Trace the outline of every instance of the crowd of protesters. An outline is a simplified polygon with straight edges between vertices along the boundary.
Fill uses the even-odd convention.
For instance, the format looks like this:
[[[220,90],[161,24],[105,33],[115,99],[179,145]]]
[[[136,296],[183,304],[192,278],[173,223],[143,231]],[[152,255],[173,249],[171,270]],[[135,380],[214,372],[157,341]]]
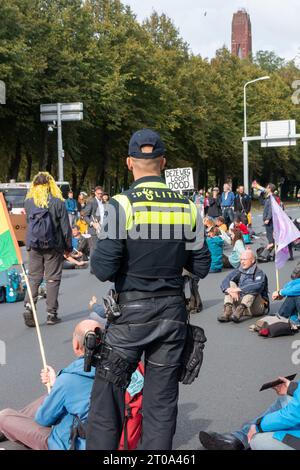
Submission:
[[[249,247],[256,237],[252,228],[251,197],[244,192],[244,186],[239,186],[234,194],[229,184],[225,183],[222,194],[217,186],[206,192],[202,189],[193,195],[193,200],[200,210],[203,217],[206,242],[211,255],[210,273],[217,273],[229,269],[220,286],[224,296],[224,311],[217,317],[220,323],[232,322],[237,323],[244,319],[261,316],[267,313],[269,308],[268,281],[266,274],[258,267],[256,255]],[[45,279],[47,288],[47,324],[52,325],[58,323],[58,293],[63,269],[79,269],[87,267],[98,238],[109,199],[108,195],[100,185],[89,196],[84,192],[80,192],[76,201],[72,190],[68,194],[68,198],[64,201],[52,177],[44,171],[35,177],[25,205],[28,222],[37,209],[48,209],[55,226],[55,248],[51,245],[48,250],[42,250],[37,246],[33,246],[34,240],[29,236],[27,246],[29,250],[29,277],[35,303],[37,301],[39,284]],[[83,321],[77,325],[73,334],[73,352],[78,359],[56,377],[55,371],[49,366],[41,372],[41,381],[54,387],[48,397],[43,396],[20,411],[7,409],[0,412],[0,441],[7,439],[20,442],[33,449],[69,449],[74,414],[86,421],[90,403],[89,399],[95,372],[83,373],[84,335],[94,327],[104,328],[105,322],[105,309],[94,296],[90,301],[91,319]],[[280,449],[293,448],[293,440],[286,440],[287,431],[281,431],[280,422],[286,420],[294,430],[288,434],[300,441],[300,415],[299,411],[300,389],[296,383],[282,378],[282,384],[274,388],[280,397],[268,410],[236,431],[228,434],[200,431],[200,441],[206,449],[247,449],[251,445],[251,449]],[[296,267],[291,281],[271,296],[273,301],[284,299],[279,311],[280,316],[289,318],[296,312],[300,314],[300,268]],[[264,192],[261,188],[260,200],[263,205],[263,222],[266,232],[267,244],[265,249],[270,252],[274,247],[272,212],[270,197],[274,196],[280,205],[274,185],[270,183]],[[26,326],[35,326],[28,297],[26,295],[24,318]],[[85,440],[78,438],[77,449],[85,449]],[[278,431],[275,436],[272,431]]]

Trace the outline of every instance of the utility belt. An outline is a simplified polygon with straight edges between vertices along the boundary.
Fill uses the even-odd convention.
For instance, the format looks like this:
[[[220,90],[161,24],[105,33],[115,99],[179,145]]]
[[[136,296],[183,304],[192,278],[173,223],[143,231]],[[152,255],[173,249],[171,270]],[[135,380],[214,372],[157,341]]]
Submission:
[[[132,302],[138,300],[142,300],[146,299],[163,297],[172,296],[183,296],[183,292],[182,289],[169,289],[165,290],[162,290],[153,292],[145,291],[128,291],[117,294],[116,299],[117,303],[120,304],[124,304],[128,302]]]
[[[136,370],[137,364],[132,363],[118,353],[111,345],[106,342],[106,334],[108,325],[121,315],[120,303],[150,298],[154,298],[170,296],[175,296],[184,297],[182,289],[170,289],[153,292],[143,292],[139,291],[123,292],[119,294],[117,300],[115,292],[112,289],[107,296],[103,298],[105,308],[108,321],[104,331],[99,328],[86,333],[84,341],[85,350],[84,365],[84,371],[89,372],[92,366],[97,367],[97,376],[103,380],[125,390],[129,385],[132,373]],[[204,344],[206,340],[205,334],[202,328],[193,325],[187,324],[187,335],[182,357],[181,365],[178,378],[183,384],[191,384],[198,375],[202,364]]]

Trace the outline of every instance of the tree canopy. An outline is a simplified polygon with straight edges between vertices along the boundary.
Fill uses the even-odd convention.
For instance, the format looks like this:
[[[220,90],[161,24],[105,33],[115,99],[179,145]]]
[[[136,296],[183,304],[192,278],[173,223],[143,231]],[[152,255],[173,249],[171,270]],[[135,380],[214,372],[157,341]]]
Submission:
[[[132,132],[142,127],[150,127],[159,131],[166,143],[168,166],[194,166],[197,187],[221,183],[227,179],[242,180],[243,92],[245,82],[269,73],[271,80],[248,87],[248,134],[259,135],[259,124],[261,120],[294,119],[299,120],[300,110],[292,101],[292,82],[299,78],[299,70],[294,62],[286,62],[271,51],[259,51],[253,59],[241,60],[233,55],[225,48],[216,51],[216,56],[210,61],[192,53],[173,22],[165,15],[154,12],[143,24],[139,24],[132,10],[117,0],[0,0],[0,79],[6,83],[7,103],[0,106],[0,156],[2,181],[12,179],[29,180],[38,169],[46,169],[57,176],[57,155],[56,132],[48,132],[46,123],[40,123],[39,104],[48,103],[82,101],[84,105],[84,121],[63,123],[63,138],[65,154],[65,178],[71,182],[73,189],[88,188],[95,184],[104,184],[107,190],[115,192],[129,184],[129,178],[125,166],[128,140]],[[294,179],[300,168],[300,151],[296,148],[261,149],[257,143],[250,145],[250,178],[260,178],[262,183],[270,179],[276,182],[281,177]]]

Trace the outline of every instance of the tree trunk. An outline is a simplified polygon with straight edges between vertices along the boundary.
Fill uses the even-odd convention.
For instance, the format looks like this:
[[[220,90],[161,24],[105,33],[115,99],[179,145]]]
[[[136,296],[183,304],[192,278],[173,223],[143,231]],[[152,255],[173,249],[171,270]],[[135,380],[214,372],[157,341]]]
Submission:
[[[25,181],[29,181],[31,180],[32,162],[32,154],[30,152],[26,152],[26,156],[27,164],[26,168]]]
[[[110,159],[109,150],[108,152],[109,144],[109,137],[106,130],[106,126],[104,125],[102,129],[102,157],[99,162],[97,174],[97,184],[104,185],[107,171]]]
[[[196,160],[196,167],[194,171],[194,189],[199,189],[200,179],[200,157],[198,156]]]
[[[78,186],[77,185],[77,177],[76,166],[72,160],[72,180],[71,187],[73,192],[76,197],[78,196],[77,191]]]
[[[78,188],[79,191],[82,190],[87,173],[89,166],[89,162],[86,162],[84,165],[79,179]]]
[[[22,156],[21,152],[22,146],[19,138],[17,138],[15,150],[15,154],[11,159],[10,165],[8,173],[8,180],[13,179],[17,180],[18,178],[21,161]]]
[[[39,164],[39,171],[45,171],[48,165],[48,128],[46,125],[43,130],[43,152],[41,152],[41,156]]]
[[[52,174],[53,158],[55,150],[55,148],[53,148],[53,144],[51,145],[49,145],[47,149],[47,160],[45,168],[50,174]],[[54,177],[56,176],[54,175],[53,175]]]
[[[125,165],[124,172],[123,186],[125,190],[128,188],[128,167],[126,166]]]

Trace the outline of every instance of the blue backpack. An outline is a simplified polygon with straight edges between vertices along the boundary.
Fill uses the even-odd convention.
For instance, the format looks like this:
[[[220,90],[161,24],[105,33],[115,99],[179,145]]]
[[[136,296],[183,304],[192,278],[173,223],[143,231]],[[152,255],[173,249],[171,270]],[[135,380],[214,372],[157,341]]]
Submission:
[[[55,248],[55,238],[54,233],[53,226],[50,214],[47,208],[41,208],[35,207],[30,213],[29,218],[29,222],[27,232],[27,247],[30,248],[45,250]]]
[[[16,269],[11,269],[13,270],[8,271],[8,283],[6,286],[6,302],[11,303],[20,301],[24,300],[25,296],[25,290],[26,288],[22,281],[22,278],[20,274]]]

